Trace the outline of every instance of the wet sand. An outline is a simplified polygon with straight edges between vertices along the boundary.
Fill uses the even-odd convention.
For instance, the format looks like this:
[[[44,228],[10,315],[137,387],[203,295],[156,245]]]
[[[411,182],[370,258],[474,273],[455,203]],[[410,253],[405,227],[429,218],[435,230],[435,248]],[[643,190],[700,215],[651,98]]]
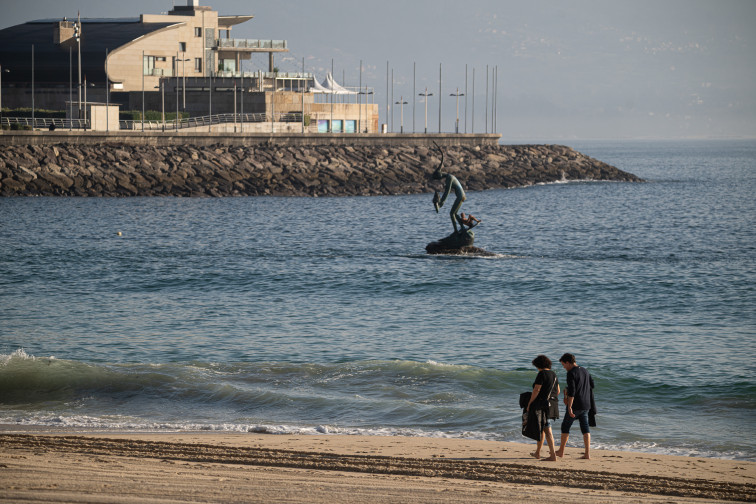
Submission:
[[[531,458],[534,444],[429,438],[364,436],[307,436],[242,433],[189,432],[149,434],[78,433],[41,429],[23,432],[0,426],[0,502],[148,503],[215,502],[387,503],[392,502],[500,502],[504,501],[619,502],[689,502],[756,501],[756,463],[693,457],[680,457],[627,452],[593,450],[591,460],[581,460],[582,447],[569,447],[564,458],[555,463]]]

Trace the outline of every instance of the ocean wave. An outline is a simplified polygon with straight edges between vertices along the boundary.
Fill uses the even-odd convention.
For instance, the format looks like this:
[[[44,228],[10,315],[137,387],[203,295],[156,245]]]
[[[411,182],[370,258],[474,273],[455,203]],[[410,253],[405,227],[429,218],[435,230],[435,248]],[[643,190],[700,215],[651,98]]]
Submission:
[[[518,394],[531,388],[535,373],[530,367],[506,370],[431,360],[373,360],[332,363],[240,362],[96,363],[30,355],[20,349],[0,357],[0,423],[23,426],[33,425],[72,429],[135,430],[208,430],[286,434],[366,434],[459,437],[505,441],[521,441]],[[707,440],[697,443],[694,434],[670,433],[670,424],[683,425],[694,406],[700,417],[715,423],[720,416],[753,410],[755,391],[745,383],[737,387],[713,385],[706,390],[691,385],[656,383],[634,376],[632,370],[597,368],[590,369],[597,383],[600,429],[596,441],[605,448],[743,459],[753,455],[732,446]],[[627,418],[645,426],[644,436],[634,435],[627,430]]]

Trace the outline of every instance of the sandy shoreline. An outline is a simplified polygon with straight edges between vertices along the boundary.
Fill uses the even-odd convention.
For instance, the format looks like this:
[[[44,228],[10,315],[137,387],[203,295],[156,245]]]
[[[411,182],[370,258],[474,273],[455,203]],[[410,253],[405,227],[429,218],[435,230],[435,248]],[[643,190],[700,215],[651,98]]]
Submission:
[[[581,448],[571,448],[559,463],[535,460],[529,455],[535,445],[458,439],[366,436],[311,436],[192,432],[148,434],[96,433],[83,434],[49,430],[18,432],[0,427],[0,502],[479,502],[522,501],[556,499],[566,502],[690,502],[756,501],[756,463],[751,462],[594,450],[590,461],[580,460]]]

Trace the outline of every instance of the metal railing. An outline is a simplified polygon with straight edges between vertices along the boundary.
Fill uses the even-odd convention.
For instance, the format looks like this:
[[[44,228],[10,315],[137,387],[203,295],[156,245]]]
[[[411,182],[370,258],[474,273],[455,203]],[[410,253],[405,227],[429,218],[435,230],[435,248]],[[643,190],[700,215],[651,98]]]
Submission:
[[[205,127],[222,124],[243,123],[260,123],[269,122],[271,119],[270,115],[263,113],[249,113],[241,114],[226,113],[224,114],[216,114],[209,116],[200,116],[180,119],[177,124],[175,120],[157,121],[144,121],[144,129],[154,131],[156,130],[167,131],[179,129]],[[291,113],[276,113],[277,122],[287,122],[296,123],[301,122],[302,118],[301,112],[295,112]],[[135,130],[137,131],[142,129],[142,121],[138,120],[122,120],[119,127],[123,130]]]
[[[49,129],[52,125],[56,129],[89,129],[91,121],[82,119],[45,118],[39,118],[19,117],[13,117],[3,116],[0,122],[0,126],[17,127],[31,127],[37,129]]]
[[[276,73],[272,72],[244,72],[244,79],[257,79],[259,78],[272,79],[276,78],[280,80],[286,79],[297,80],[313,80],[314,74],[306,72],[280,72]],[[241,72],[237,71],[232,71],[220,70],[216,72],[213,72],[214,77],[221,78],[237,78],[241,77]]]
[[[216,42],[218,48],[238,48],[261,49],[287,49],[287,40],[273,40],[251,39],[217,39]]]
[[[168,77],[174,77],[174,72],[172,68],[151,68],[143,75],[147,76]]]
[[[157,131],[164,131],[234,123],[263,123],[271,121],[271,115],[264,113],[249,113],[241,114],[226,113],[207,116],[201,116],[179,119],[178,123],[174,120],[159,121],[151,120],[119,120],[119,130],[140,131],[144,123],[144,130]],[[51,124],[56,129],[66,130],[70,129],[81,130],[90,129],[90,121],[81,119],[43,118],[11,117],[3,116],[0,125],[10,127],[14,125],[18,128],[31,127],[38,129],[50,129]],[[302,112],[287,112],[272,115],[276,122],[293,123],[302,123]]]

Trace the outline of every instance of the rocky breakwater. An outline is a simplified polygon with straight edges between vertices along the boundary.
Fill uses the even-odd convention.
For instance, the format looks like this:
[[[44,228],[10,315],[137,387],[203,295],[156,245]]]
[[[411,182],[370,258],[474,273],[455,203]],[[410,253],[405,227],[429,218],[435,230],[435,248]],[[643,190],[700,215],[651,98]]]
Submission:
[[[61,144],[44,146],[17,145],[0,148],[0,196],[185,196],[277,195],[294,196],[380,195],[426,193],[438,188],[427,179],[440,160],[437,150],[415,146],[331,146],[283,147],[272,144],[250,147],[217,146],[197,148],[191,146],[159,147],[120,145],[82,145]],[[588,180],[641,181],[638,177],[563,146],[554,145],[451,147],[446,149],[446,169],[456,175],[467,189],[473,191],[521,186],[561,181]]]

